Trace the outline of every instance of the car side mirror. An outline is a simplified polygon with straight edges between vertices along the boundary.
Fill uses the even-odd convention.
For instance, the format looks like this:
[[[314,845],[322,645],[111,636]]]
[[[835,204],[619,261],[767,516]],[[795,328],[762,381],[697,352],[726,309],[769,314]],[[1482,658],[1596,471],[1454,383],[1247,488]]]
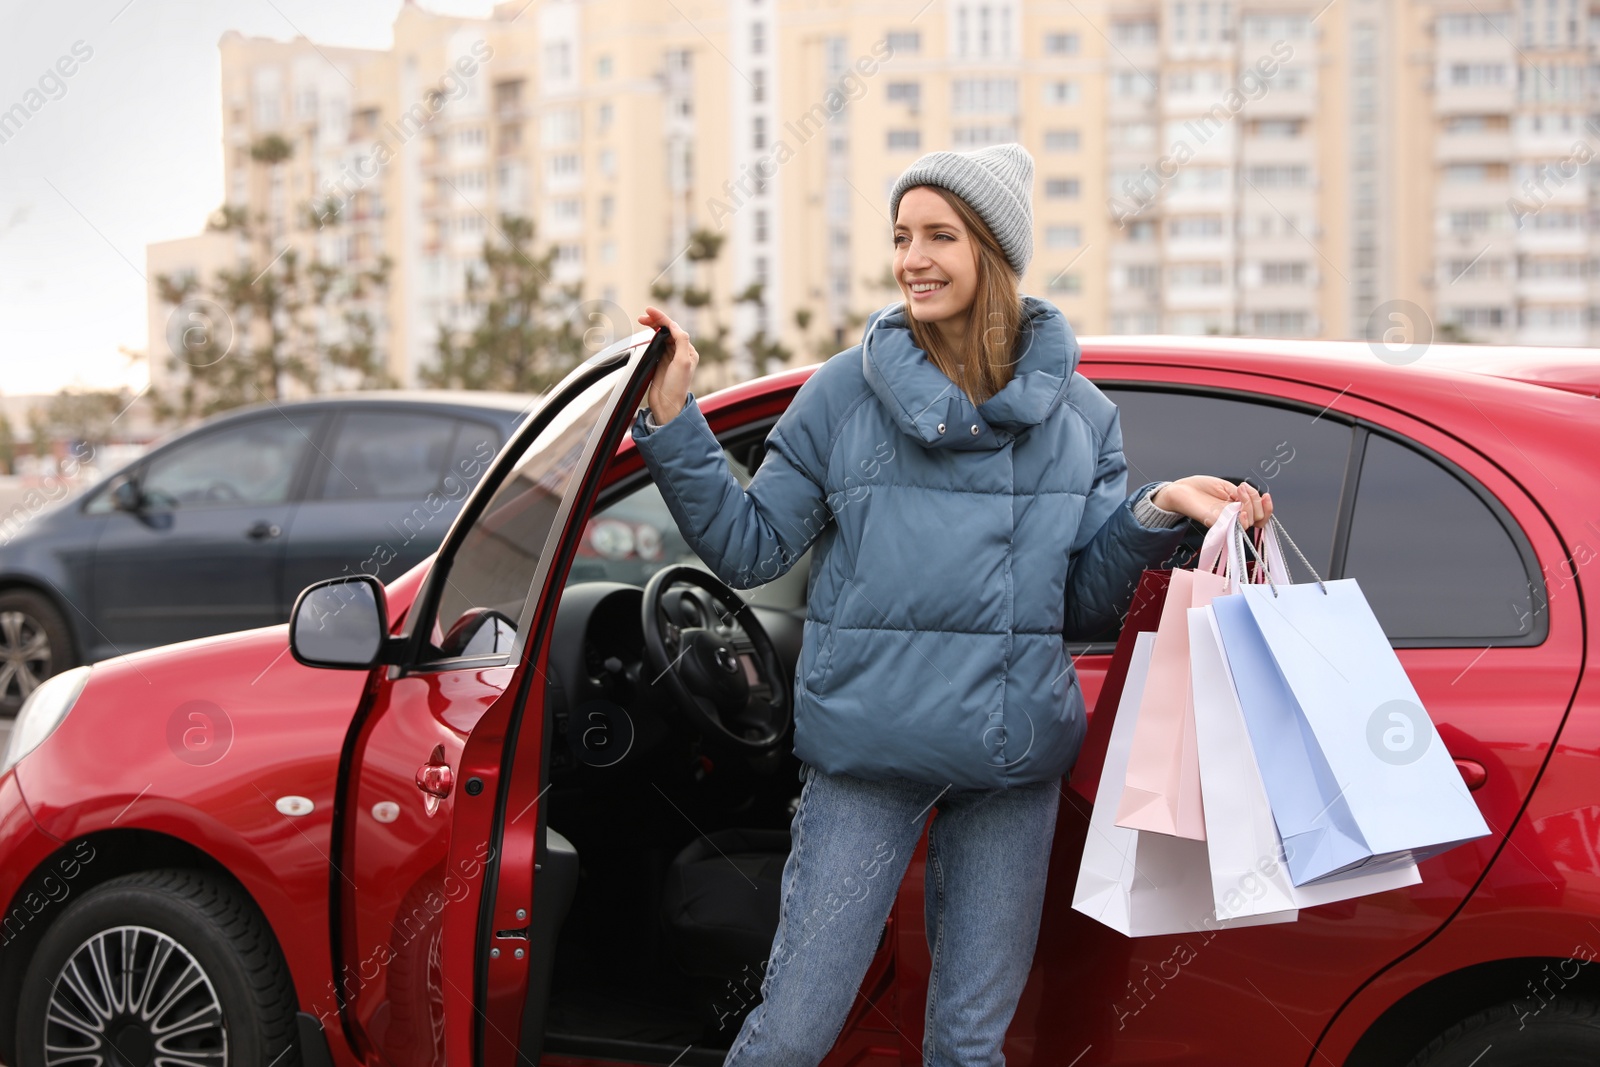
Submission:
[[[308,586],[296,600],[289,624],[289,644],[291,653],[298,662],[311,667],[342,669],[369,669],[387,660],[384,654],[389,646],[386,594],[383,586],[372,576],[358,575],[330,579]]]

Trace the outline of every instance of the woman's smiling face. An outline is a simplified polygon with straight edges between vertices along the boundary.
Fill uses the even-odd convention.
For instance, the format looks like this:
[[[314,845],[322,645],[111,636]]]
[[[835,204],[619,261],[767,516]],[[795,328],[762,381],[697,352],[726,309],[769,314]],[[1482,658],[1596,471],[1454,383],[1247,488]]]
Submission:
[[[923,323],[962,327],[977,289],[977,249],[973,238],[949,204],[932,187],[920,186],[907,190],[900,199],[894,229],[894,256],[893,273],[913,317]]]

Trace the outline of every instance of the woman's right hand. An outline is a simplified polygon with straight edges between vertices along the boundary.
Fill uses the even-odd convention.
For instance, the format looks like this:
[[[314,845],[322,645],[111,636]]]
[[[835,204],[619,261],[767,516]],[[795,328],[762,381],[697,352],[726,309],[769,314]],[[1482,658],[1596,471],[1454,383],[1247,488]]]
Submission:
[[[685,405],[699,357],[685,330],[660,309],[649,305],[638,321],[649,328],[667,328],[671,335],[666,350],[655,368],[646,396],[646,402],[657,425],[664,424],[679,413]]]

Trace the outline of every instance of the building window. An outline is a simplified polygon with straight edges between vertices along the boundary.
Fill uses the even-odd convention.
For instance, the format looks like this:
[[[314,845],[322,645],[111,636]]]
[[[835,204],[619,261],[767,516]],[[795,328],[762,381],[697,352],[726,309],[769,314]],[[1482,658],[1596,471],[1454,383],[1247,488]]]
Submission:
[[[1046,197],[1052,199],[1077,199],[1080,194],[1080,181],[1076,178],[1051,178],[1046,180],[1045,185]]]
[[[753,102],[761,102],[765,100],[766,76],[766,71],[762,69],[756,69],[751,72],[752,88],[751,98]]]
[[[1266,139],[1292,139],[1300,136],[1303,122],[1297,119],[1264,119],[1253,122],[1251,132],[1254,136]]]
[[[520,79],[497,82],[494,88],[494,98],[496,109],[500,111],[516,111],[520,109],[524,82]]]
[[[1153,79],[1150,72],[1139,70],[1134,71],[1118,71],[1112,81],[1112,94],[1119,99],[1152,99],[1155,92]]]
[[[1044,102],[1048,105],[1062,105],[1076,103],[1079,98],[1077,82],[1068,80],[1058,80],[1044,83]]]
[[[758,150],[766,148],[766,121],[764,116],[755,116],[752,120],[752,148]]]
[[[889,31],[886,36],[886,43],[891,55],[916,54],[920,52],[920,32],[912,30]]]
[[[763,54],[765,43],[765,24],[759,20],[750,25],[750,50],[752,54],[758,55]]]
[[[1114,21],[1112,28],[1112,40],[1119,45],[1144,46],[1154,45],[1157,41],[1157,25],[1154,20]]]
[[[1250,317],[1251,332],[1256,335],[1269,336],[1307,336],[1309,325],[1309,316],[1303,311],[1274,310],[1254,312]]]
[[[1258,165],[1247,168],[1246,177],[1248,182],[1258,187],[1291,188],[1306,187],[1310,182],[1310,172],[1306,165]]]
[[[1052,248],[1071,248],[1080,247],[1082,243],[1081,228],[1075,225],[1051,225],[1046,228],[1046,246]]]
[[[1008,125],[982,125],[958,127],[953,130],[953,147],[960,149],[973,149],[1014,142],[1017,140],[1015,127]]]
[[[1137,290],[1153,290],[1159,288],[1159,267],[1152,265],[1130,265],[1125,268],[1125,283],[1127,288]]]
[[[608,101],[598,106],[597,124],[599,132],[605,132],[609,130],[614,120],[614,105]]]
[[[1168,277],[1169,284],[1174,287],[1213,287],[1222,285],[1224,281],[1224,271],[1220,264],[1212,263],[1193,263],[1177,265],[1169,268]]]
[[[1017,109],[1017,83],[1015,79],[997,78],[956,79],[952,85],[952,111],[958,114],[967,113],[1015,113]]]
[[[1066,32],[1053,32],[1045,34],[1044,47],[1045,54],[1054,56],[1075,55],[1079,53],[1079,38],[1076,33]]]
[[[754,212],[753,225],[753,238],[758,243],[765,243],[768,239],[768,212],[762,208]]]
[[[902,103],[915,111],[920,105],[920,82],[888,82],[886,93],[888,101]]]
[[[913,129],[892,129],[887,132],[887,148],[892,151],[914,151],[920,149],[920,131]]]
[[[1170,219],[1168,223],[1168,234],[1174,238],[1189,238],[1220,237],[1223,233],[1223,222],[1220,216],[1192,216]]]
[[[1080,144],[1079,130],[1074,129],[1054,129],[1045,131],[1044,143],[1046,152],[1075,152],[1079,150]]]
[[[1047,287],[1049,292],[1058,293],[1073,294],[1080,293],[1082,289],[1082,277],[1076,273],[1060,273],[1050,279]]]
[[[1460,87],[1495,86],[1507,84],[1507,69],[1504,64],[1494,63],[1455,63],[1449,69],[1449,85]]]
[[[552,147],[573,144],[580,140],[581,126],[580,113],[575,109],[562,109],[546,112],[541,122],[541,143],[547,147]]]
[[[613,70],[613,61],[611,55],[603,55],[598,58],[596,62],[596,75],[598,79],[608,79],[612,76]]]

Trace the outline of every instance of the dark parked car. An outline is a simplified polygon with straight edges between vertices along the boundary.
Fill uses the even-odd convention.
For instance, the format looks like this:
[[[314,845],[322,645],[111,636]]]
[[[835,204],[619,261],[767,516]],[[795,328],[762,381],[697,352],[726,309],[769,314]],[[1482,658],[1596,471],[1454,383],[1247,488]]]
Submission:
[[[298,591],[318,579],[366,571],[387,582],[435,551],[460,507],[534,399],[526,396],[475,393],[379,392],[241,408],[172,438],[62,507],[38,517],[0,549],[0,714],[11,715],[40,681],[71,666],[157,645],[283,622]]]

